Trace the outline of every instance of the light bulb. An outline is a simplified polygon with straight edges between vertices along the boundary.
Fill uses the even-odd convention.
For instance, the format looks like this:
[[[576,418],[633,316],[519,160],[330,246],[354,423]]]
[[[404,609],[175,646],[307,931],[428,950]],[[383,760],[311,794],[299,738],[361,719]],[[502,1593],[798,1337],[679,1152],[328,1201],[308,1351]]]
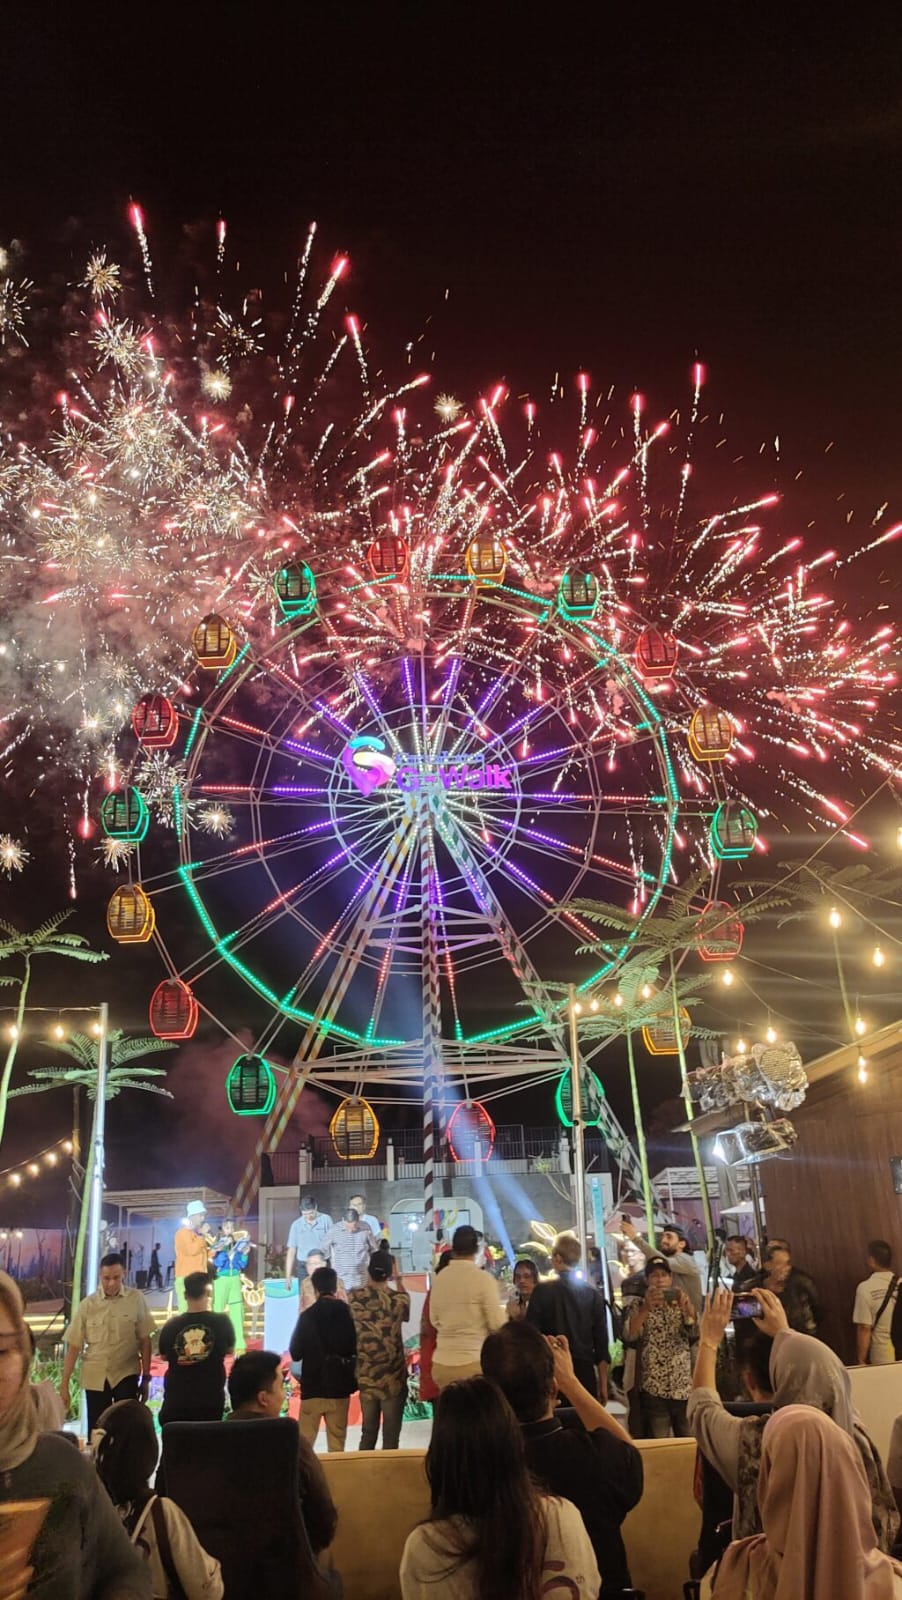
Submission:
[[[21,1174],[17,1173],[10,1174],[9,1183],[14,1186],[19,1186],[22,1181]]]
[[[99,1022],[96,1021],[91,1024],[90,1031],[97,1038],[101,1032],[101,1026]]]
[[[62,1149],[67,1153],[71,1153],[73,1149],[72,1141],[67,1139],[62,1142]]]
[[[872,963],[877,968],[882,968],[885,964],[885,956],[880,946],[878,945],[874,947],[872,958]]]
[[[33,1176],[38,1176],[40,1171],[38,1164],[35,1162],[28,1163],[28,1173]]]
[[[868,1082],[867,1061],[863,1054],[859,1054],[857,1062],[857,1080],[862,1084]]]
[[[745,1054],[747,1051],[747,1043],[745,1039],[741,1038],[737,1040],[737,1045],[736,1047],[739,1054]]]
[[[590,1011],[596,1014],[599,1008],[599,1003],[597,998],[593,998],[590,1004]]]
[[[646,984],[645,983],[642,988],[641,993],[643,999],[647,1000],[651,998],[652,992],[650,985]]]
[[[855,1019],[854,1029],[857,1036],[862,1037],[867,1031],[867,1025],[864,1019],[859,1015]]]
[[[902,826],[900,826],[897,832],[897,844],[898,848],[902,849]]]
[[[48,1165],[52,1166],[56,1165],[58,1159],[56,1153],[51,1151],[47,1153],[45,1159]]]
[[[58,1023],[53,1029],[53,1034],[55,1038],[59,1040],[63,1039],[65,1035],[65,1031],[62,1025]]]
[[[614,1005],[618,1008],[622,1007],[624,1003],[622,994],[618,991],[614,997]]]
[[[777,1038],[777,1033],[771,1024],[767,1029],[765,1034],[766,1042],[772,1044],[776,1042]]]
[[[725,987],[731,987],[735,980],[734,975],[731,968],[728,967],[724,969],[722,975],[722,981]]]
[[[838,909],[834,906],[829,913],[829,924],[832,929],[837,930],[842,924],[842,918]]]
[[[582,1006],[580,1002],[574,1002],[572,1008],[573,1014],[578,1017],[582,1012]]]

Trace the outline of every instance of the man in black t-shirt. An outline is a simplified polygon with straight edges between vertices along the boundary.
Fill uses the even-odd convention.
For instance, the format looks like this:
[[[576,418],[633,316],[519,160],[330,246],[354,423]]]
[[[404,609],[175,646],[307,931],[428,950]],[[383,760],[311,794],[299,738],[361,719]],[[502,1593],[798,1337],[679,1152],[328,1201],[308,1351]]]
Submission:
[[[212,1312],[212,1277],[203,1271],[186,1275],[184,1283],[187,1310],[164,1324],[159,1337],[159,1354],[169,1363],[164,1382],[164,1398],[160,1413],[161,1426],[172,1421],[220,1421],[224,1410],[225,1371],[224,1360],[234,1350],[235,1332],[229,1316]]]
[[[528,1467],[541,1486],[550,1493],[570,1500],[580,1512],[596,1556],[605,1600],[631,1593],[629,1569],[621,1533],[622,1521],[643,1495],[643,1469],[641,1455],[623,1428],[578,1380],[565,1335],[542,1337],[529,1322],[510,1323],[484,1340],[481,1353],[482,1370],[505,1394],[521,1425]],[[563,1398],[573,1411],[554,1409],[557,1395]]]

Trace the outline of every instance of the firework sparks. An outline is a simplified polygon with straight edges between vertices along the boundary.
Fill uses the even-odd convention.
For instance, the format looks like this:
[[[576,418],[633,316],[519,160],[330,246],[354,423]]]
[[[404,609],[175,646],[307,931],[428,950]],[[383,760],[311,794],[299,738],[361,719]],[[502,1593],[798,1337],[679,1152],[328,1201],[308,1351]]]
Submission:
[[[338,304],[348,261],[339,256],[316,285],[308,234],[288,317],[266,310],[257,292],[224,304],[224,225],[210,238],[210,292],[162,314],[105,249],[92,253],[72,305],[58,308],[67,335],[65,371],[28,373],[30,392],[54,394],[42,421],[13,380],[0,409],[0,523],[3,611],[17,617],[17,647],[0,657],[6,719],[1,745],[20,759],[41,738],[40,762],[73,776],[79,797],[87,792],[131,706],[146,691],[178,693],[190,661],[188,642],[200,616],[221,611],[254,646],[281,620],[273,583],[284,562],[306,562],[316,579],[342,573],[342,581],[319,588],[324,625],[349,659],[362,665],[401,643],[412,654],[431,635],[438,665],[464,647],[478,655],[486,623],[472,599],[453,624],[429,593],[465,573],[469,551],[490,562],[496,540],[505,581],[630,660],[648,628],[674,635],[678,654],[671,676],[644,684],[673,736],[678,784],[703,816],[712,794],[710,761],[683,736],[694,713],[708,707],[725,712],[731,735],[717,781],[763,814],[789,801],[822,826],[839,826],[834,797],[868,769],[889,776],[902,758],[889,710],[895,687],[896,631],[883,612],[854,617],[844,569],[902,534],[895,523],[841,553],[806,548],[771,493],[704,508],[704,470],[689,460],[705,441],[701,366],[694,367],[685,425],[655,423],[642,396],[607,401],[605,420],[588,373],[568,393],[556,383],[550,406],[516,413],[501,385],[470,407],[444,391],[424,417],[425,373],[378,390],[364,355],[360,321]],[[571,672],[570,716],[587,740],[605,740],[612,774],[643,734],[612,676],[604,696],[582,687],[577,653],[541,627],[541,607],[517,648],[529,652],[535,705],[552,675]],[[170,824],[181,775],[168,755],[149,757],[138,779],[156,816]],[[28,282],[0,279],[0,340],[23,342]],[[140,209],[131,217],[148,285],[151,259]],[[326,386],[339,377],[349,398],[344,415]],[[84,287],[96,302],[93,318],[84,317]]]
[[[118,264],[109,260],[105,251],[101,250],[92,255],[87,264],[84,278],[82,282],[84,286],[89,288],[94,299],[98,301],[115,299],[121,291],[121,271]]]
[[[14,872],[22,872],[30,859],[30,852],[26,850],[20,841],[7,834],[1,834],[0,839],[0,868],[8,877],[12,877]]]

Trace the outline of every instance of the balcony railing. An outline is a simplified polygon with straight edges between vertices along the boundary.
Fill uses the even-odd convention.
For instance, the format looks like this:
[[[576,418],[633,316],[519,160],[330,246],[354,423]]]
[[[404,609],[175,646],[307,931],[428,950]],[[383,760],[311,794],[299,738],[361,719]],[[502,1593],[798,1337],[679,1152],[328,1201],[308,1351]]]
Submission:
[[[523,1125],[498,1125],[491,1154],[479,1160],[455,1162],[447,1151],[436,1167],[443,1177],[491,1176],[492,1172],[527,1173],[547,1171],[555,1173],[570,1171],[570,1139],[560,1127],[531,1127]],[[419,1129],[404,1129],[382,1134],[375,1155],[367,1162],[341,1160],[330,1138],[320,1136],[309,1139],[304,1147],[310,1157],[305,1181],[314,1184],[334,1181],[353,1175],[354,1182],[385,1181],[392,1169],[397,1180],[423,1178],[423,1137]],[[299,1182],[299,1151],[281,1149],[264,1158],[263,1185],[293,1186]],[[593,1131],[584,1137],[587,1171],[608,1170],[608,1151],[601,1137]]]

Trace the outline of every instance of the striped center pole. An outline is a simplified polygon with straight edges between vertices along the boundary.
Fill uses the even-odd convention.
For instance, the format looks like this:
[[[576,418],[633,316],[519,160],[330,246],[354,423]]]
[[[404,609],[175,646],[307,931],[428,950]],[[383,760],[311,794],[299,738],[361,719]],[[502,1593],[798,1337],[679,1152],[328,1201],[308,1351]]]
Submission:
[[[430,793],[424,786],[419,795],[420,818],[422,979],[423,1099],[424,1225],[432,1232],[433,1240],[440,1225],[439,1192],[436,1170],[436,1142],[437,1122],[441,1124],[441,1096],[443,1077],[440,974],[436,929],[439,889],[432,824]]]

